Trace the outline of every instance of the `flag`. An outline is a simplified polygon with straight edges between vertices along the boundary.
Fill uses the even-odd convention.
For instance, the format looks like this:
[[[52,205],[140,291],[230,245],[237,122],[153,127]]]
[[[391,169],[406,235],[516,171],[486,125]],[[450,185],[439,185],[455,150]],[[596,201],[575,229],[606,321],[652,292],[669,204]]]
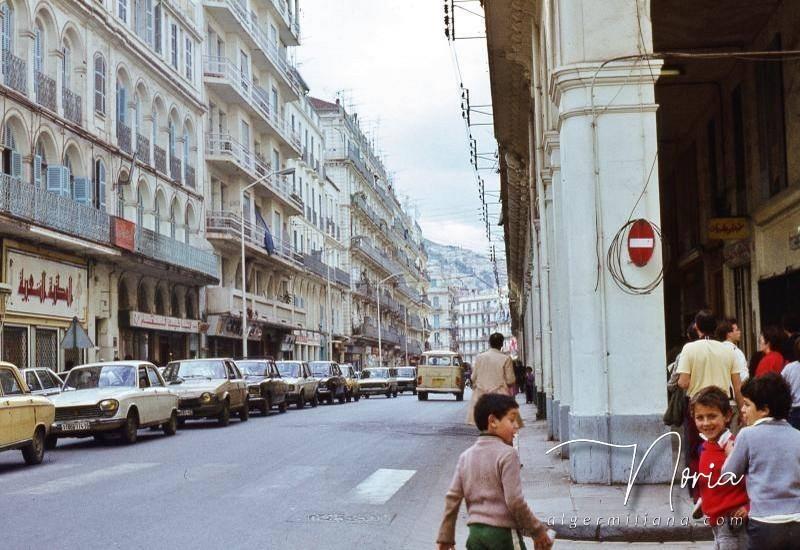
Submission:
[[[264,239],[263,246],[269,255],[273,255],[275,248],[273,239],[268,227],[260,212],[256,209],[255,213],[257,219],[257,223],[264,231]]]

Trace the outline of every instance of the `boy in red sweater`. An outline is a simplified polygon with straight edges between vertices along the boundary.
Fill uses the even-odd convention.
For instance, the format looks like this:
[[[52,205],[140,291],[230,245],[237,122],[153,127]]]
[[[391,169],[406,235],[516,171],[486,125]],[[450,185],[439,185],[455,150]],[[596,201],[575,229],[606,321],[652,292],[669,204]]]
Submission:
[[[749,504],[744,478],[733,479],[728,475],[721,479],[722,468],[726,458],[725,445],[734,438],[728,428],[733,412],[730,405],[729,396],[715,385],[700,390],[691,400],[691,412],[701,437],[705,442],[702,447],[698,470],[698,486],[702,511],[708,517],[715,539],[715,549],[724,550],[746,549],[747,539],[744,523],[748,514]]]

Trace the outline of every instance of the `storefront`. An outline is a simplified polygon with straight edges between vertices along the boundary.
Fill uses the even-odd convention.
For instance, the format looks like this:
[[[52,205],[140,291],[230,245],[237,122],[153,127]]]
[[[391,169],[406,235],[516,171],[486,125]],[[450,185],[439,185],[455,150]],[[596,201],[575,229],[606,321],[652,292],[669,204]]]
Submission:
[[[135,311],[119,311],[120,340],[119,358],[146,359],[160,366],[166,365],[169,361],[197,357],[199,356],[199,343],[200,321],[196,319],[184,319]]]
[[[320,360],[323,356],[322,349],[323,341],[321,335],[315,332],[304,330],[294,330],[292,333],[295,338],[295,357],[305,361],[311,361]]]
[[[21,368],[34,367],[45,367],[61,372],[85,361],[84,351],[76,350],[62,350],[60,344],[71,320],[76,316],[83,327],[87,329],[88,293],[88,270],[85,261],[66,255],[55,253],[42,253],[37,249],[6,241],[3,245],[3,278],[11,287],[11,294],[7,297],[6,310],[2,333],[2,358]]]
[[[237,317],[229,314],[208,315],[208,345],[210,357],[242,357],[242,327],[241,316]],[[263,356],[264,352],[262,340],[267,325],[259,321],[249,321],[248,326],[248,356],[253,357]]]

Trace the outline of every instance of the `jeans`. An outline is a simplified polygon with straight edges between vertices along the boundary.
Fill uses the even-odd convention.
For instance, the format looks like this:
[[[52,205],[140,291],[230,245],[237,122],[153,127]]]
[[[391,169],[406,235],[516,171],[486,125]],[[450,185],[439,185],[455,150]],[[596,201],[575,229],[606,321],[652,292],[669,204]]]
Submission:
[[[796,550],[800,548],[800,522],[795,522],[775,524],[760,522],[751,518],[747,525],[748,544],[747,550]]]
[[[744,525],[741,525],[733,529],[727,521],[722,526],[712,525],[712,530],[714,537],[714,550],[745,550],[747,547],[747,537]]]
[[[793,407],[790,412],[788,419],[788,422],[796,429],[800,430],[800,407]]]

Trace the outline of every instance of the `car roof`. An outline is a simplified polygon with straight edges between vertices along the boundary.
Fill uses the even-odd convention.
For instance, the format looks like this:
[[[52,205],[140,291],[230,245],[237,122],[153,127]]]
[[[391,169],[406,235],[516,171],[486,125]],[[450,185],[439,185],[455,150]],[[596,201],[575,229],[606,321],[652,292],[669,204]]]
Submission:
[[[461,355],[457,352],[455,352],[448,350],[432,350],[430,351],[426,351],[421,354],[426,356],[430,355]]]
[[[12,367],[13,369],[20,370],[17,366],[12,363],[4,361],[0,361],[0,367]]]
[[[189,358],[177,360],[170,361],[170,363],[174,363],[188,361],[223,361],[225,360],[230,361],[234,360],[229,357],[216,357],[212,358],[195,358],[193,359]]]
[[[130,360],[122,361],[113,361],[101,362],[89,363],[76,366],[72,368],[74,369],[86,367],[109,366],[139,366],[144,365],[156,367],[153,363],[143,360]]]

